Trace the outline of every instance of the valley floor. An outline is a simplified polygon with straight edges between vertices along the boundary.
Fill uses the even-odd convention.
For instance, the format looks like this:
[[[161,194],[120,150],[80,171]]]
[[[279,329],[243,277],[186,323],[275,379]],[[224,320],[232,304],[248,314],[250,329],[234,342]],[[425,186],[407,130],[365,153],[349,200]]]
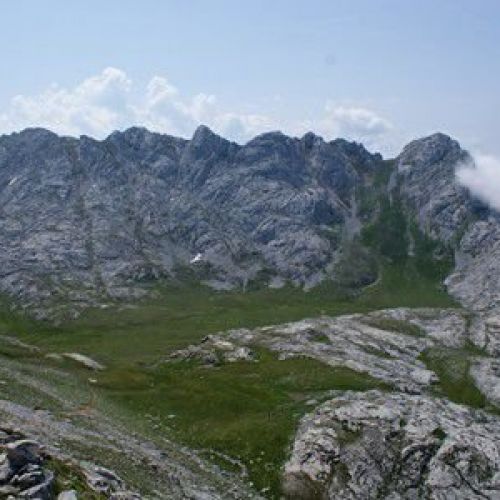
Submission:
[[[489,354],[472,345],[469,334],[470,315],[458,307],[435,283],[414,280],[397,269],[388,268],[379,283],[356,297],[344,297],[325,285],[306,293],[292,288],[218,293],[202,288],[158,289],[155,300],[125,307],[111,304],[109,308],[89,311],[76,320],[56,326],[33,322],[4,308],[0,320],[1,392],[0,423],[21,427],[23,432],[40,440],[61,460],[96,463],[116,471],[131,489],[151,498],[278,498],[282,492],[285,471],[289,488],[291,475],[310,473],[293,469],[294,454],[302,439],[296,432],[307,427],[307,416],[339,394],[385,394],[420,393],[476,408],[495,418],[497,402],[487,390]],[[319,488],[327,488],[331,470],[325,480],[318,479]]]

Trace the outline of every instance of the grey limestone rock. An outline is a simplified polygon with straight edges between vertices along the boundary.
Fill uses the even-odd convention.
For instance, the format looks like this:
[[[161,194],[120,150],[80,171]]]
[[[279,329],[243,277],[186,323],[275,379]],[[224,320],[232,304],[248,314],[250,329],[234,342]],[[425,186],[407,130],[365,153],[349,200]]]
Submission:
[[[113,134],[101,142],[84,136],[78,139],[61,137],[42,129],[31,129],[0,138],[0,244],[3,250],[1,257],[0,289],[22,304],[36,309],[40,315],[50,314],[56,303],[69,303],[71,311],[117,299],[135,300],[148,293],[147,283],[162,277],[174,277],[187,267],[201,279],[225,287],[243,286],[264,271],[272,279],[290,280],[302,286],[317,282],[327,276],[339,250],[340,241],[334,228],[341,228],[351,213],[352,200],[365,172],[375,170],[381,161],[380,155],[368,153],[361,145],[340,141],[327,142],[311,133],[298,140],[276,132],[264,134],[241,146],[223,139],[202,125],[188,141],[135,128]]]
[[[367,264],[369,253],[346,246],[376,214],[376,208],[360,217],[360,191],[371,188],[375,174],[384,166],[380,155],[369,153],[363,146],[340,139],[328,142],[310,132],[300,139],[275,132],[263,134],[242,145],[234,144],[201,125],[189,141],[136,128],[114,133],[101,142],[84,136],[80,138],[60,137],[44,129],[31,129],[0,137],[0,290],[41,318],[56,316],[59,310],[74,316],[85,307],[121,300],[133,301],[149,295],[151,283],[159,279],[183,280],[186,274],[217,289],[244,288],[252,279],[273,287],[289,282],[309,289],[325,279],[341,280],[345,270],[358,269],[360,276],[347,279],[361,287],[377,278]],[[469,308],[482,313],[493,310],[500,304],[500,215],[474,198],[455,178],[456,168],[471,158],[456,141],[441,133],[408,143],[394,163],[395,169],[386,189],[399,196],[408,214],[426,234],[451,248],[455,255],[455,267],[447,281],[448,290]],[[366,265],[352,264],[356,254]]]
[[[370,313],[329,317],[309,318],[301,321],[253,329],[239,329],[208,336],[200,343],[175,352],[170,355],[168,362],[177,359],[197,359],[208,364],[214,364],[220,361],[259,361],[252,351],[253,346],[262,346],[277,354],[280,360],[304,355],[332,366],[342,366],[364,373],[408,393],[420,393],[438,381],[435,373],[426,368],[419,355],[427,349],[434,347],[462,348],[468,343],[467,316],[463,311],[452,309],[416,309],[400,308],[377,311]]]
[[[427,498],[432,499],[479,499],[500,497],[500,422],[490,415],[451,403],[447,400],[401,394],[385,394],[378,391],[363,393],[342,393],[303,418],[293,445],[291,456],[285,466],[283,475],[284,489],[289,498],[372,499],[380,498],[401,499]]]

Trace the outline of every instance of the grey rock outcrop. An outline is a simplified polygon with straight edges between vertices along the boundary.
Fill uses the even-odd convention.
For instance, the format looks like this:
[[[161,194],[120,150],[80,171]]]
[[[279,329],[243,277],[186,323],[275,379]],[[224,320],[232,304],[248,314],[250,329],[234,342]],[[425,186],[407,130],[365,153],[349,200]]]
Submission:
[[[74,490],[67,490],[63,491],[58,495],[57,500],[76,500],[78,499],[77,492]]]
[[[377,278],[366,264],[370,252],[345,247],[376,215],[376,206],[366,212],[359,193],[370,189],[383,164],[381,155],[368,153],[361,145],[339,139],[327,142],[310,132],[298,140],[276,132],[262,134],[242,146],[225,140],[201,125],[189,141],[136,128],[114,133],[104,140],[62,137],[42,129],[30,129],[0,138],[0,290],[39,316],[55,316],[60,309],[73,314],[90,305],[100,305],[118,299],[135,300],[150,293],[150,284],[159,278],[183,280],[188,276],[218,289],[246,286],[252,279],[269,286],[281,286],[288,281],[309,288],[328,278],[339,280],[347,267],[360,275],[349,279],[359,287]],[[473,197],[455,178],[456,167],[471,158],[456,141],[441,133],[411,142],[395,160],[395,168],[386,188],[394,194],[396,188],[408,216],[415,220],[422,231],[453,250],[456,266],[447,280],[448,290],[466,306],[480,312],[494,311],[500,303],[500,216]],[[352,264],[357,251],[365,265]]]
[[[40,445],[35,441],[24,439],[18,439],[18,436],[1,431],[0,440],[0,449],[6,450],[0,457],[0,496],[5,497],[11,496],[13,498],[47,500],[53,498],[54,476],[53,472],[43,467],[44,458],[41,453]]]
[[[401,394],[385,394],[378,391],[363,393],[343,393],[322,405],[312,413],[303,418],[293,446],[292,454],[284,469],[284,489],[289,498],[319,498],[365,500],[380,498],[395,499],[429,498],[434,499],[489,499],[500,498],[500,423],[497,418],[442,399]]]
[[[469,160],[469,155],[462,149],[458,143],[446,135],[438,133],[423,139],[415,140],[406,146],[396,160],[397,176],[397,182],[401,196],[408,208],[415,214],[417,222],[424,231],[435,238],[448,242],[454,238],[470,217],[472,204],[472,200],[466,189],[455,181],[455,173],[457,166]]]
[[[411,309],[401,308],[378,311],[371,313],[306,319],[301,321],[259,328],[253,330],[245,329],[232,330],[220,334],[208,336],[199,344],[174,352],[166,361],[196,359],[208,365],[239,360],[258,361],[258,357],[252,354],[252,347],[261,346],[277,354],[280,360],[304,355],[335,367],[344,367],[363,373],[407,393],[420,393],[437,381],[436,374],[427,368],[418,356],[427,349],[434,347],[461,348],[468,342],[467,319],[462,311],[450,309]]]

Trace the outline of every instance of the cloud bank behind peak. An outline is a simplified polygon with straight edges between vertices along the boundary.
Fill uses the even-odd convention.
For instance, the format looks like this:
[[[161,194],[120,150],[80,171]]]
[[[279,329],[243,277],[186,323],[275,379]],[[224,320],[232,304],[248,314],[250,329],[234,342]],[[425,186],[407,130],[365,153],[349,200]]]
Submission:
[[[201,92],[194,95],[187,96],[164,76],[155,75],[144,85],[136,84],[123,69],[108,67],[98,74],[90,76],[72,87],[63,87],[55,83],[36,95],[18,95],[12,98],[5,111],[0,113],[0,133],[6,133],[36,126],[47,128],[59,134],[78,136],[84,134],[100,138],[104,137],[113,131],[136,125],[144,126],[153,131],[189,137],[199,124],[205,124],[221,135],[241,143],[260,133],[278,129],[292,135],[301,135],[311,130],[328,139],[342,137],[364,143],[367,147],[385,152],[390,148],[392,124],[373,110],[362,106],[327,101],[316,117],[308,120],[281,120],[266,113],[251,113],[228,109],[214,95]],[[243,107],[249,103],[241,103]]]
[[[460,183],[467,188],[476,196],[495,210],[500,211],[500,159],[496,157],[488,155],[476,155],[472,161],[458,167],[457,172],[457,177]]]

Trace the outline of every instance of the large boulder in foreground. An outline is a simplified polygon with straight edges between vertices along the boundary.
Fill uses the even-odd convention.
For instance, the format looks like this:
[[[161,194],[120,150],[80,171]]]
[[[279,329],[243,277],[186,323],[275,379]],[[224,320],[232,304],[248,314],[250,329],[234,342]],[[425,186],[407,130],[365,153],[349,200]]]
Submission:
[[[283,482],[285,492],[289,498],[368,499],[386,498],[395,499],[429,498],[434,499],[469,499],[500,498],[500,421],[497,417],[440,399],[404,394],[387,394],[377,390],[364,393],[346,392],[323,404],[314,412],[303,418],[294,442],[291,457],[285,466]]]

